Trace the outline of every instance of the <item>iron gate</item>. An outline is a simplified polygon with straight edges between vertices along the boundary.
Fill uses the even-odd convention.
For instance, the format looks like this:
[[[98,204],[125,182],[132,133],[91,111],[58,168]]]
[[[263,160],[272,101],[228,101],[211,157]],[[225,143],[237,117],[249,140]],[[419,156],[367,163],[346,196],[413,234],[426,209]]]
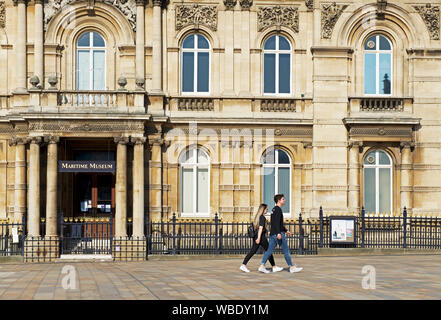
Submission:
[[[62,254],[112,254],[112,241],[114,230],[112,214],[111,213],[109,218],[98,217],[94,218],[84,217],[75,218],[69,217],[69,218],[61,216],[61,237],[60,241],[61,251]]]
[[[7,219],[0,220],[0,256],[8,256],[23,255],[24,246],[25,230],[26,226],[24,225],[26,220],[24,215],[22,221],[11,221]]]

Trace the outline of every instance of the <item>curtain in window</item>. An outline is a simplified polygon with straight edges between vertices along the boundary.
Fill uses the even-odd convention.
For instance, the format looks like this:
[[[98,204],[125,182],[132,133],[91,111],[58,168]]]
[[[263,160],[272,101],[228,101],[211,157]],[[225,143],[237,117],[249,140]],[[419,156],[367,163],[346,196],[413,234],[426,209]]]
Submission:
[[[89,51],[85,50],[79,50],[77,53],[77,85],[76,85],[78,90],[89,90],[90,88],[90,55]]]
[[[193,207],[193,192],[194,188],[193,177],[193,169],[191,168],[183,168],[182,171],[182,183],[181,187],[182,201],[182,208],[183,212],[188,213],[194,212]]]

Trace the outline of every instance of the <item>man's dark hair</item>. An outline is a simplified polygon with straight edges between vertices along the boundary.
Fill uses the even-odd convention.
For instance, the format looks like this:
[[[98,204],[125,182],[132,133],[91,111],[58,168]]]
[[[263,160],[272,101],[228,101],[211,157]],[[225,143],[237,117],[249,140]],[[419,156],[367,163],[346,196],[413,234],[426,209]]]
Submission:
[[[284,197],[284,194],[276,194],[274,197],[274,202],[277,204],[279,200],[281,200],[282,197]]]

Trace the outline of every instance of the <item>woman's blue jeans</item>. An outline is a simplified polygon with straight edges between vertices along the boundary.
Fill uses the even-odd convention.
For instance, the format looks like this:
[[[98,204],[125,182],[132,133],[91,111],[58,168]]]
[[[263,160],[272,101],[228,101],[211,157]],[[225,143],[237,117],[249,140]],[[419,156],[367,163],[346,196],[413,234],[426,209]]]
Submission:
[[[266,262],[273,252],[277,245],[281,246],[284,256],[285,260],[290,268],[292,266],[292,262],[290,254],[289,249],[285,235],[285,233],[281,232],[282,239],[280,240],[277,239],[277,235],[271,235],[269,239],[269,244],[268,249],[263,256],[261,264],[265,264]]]

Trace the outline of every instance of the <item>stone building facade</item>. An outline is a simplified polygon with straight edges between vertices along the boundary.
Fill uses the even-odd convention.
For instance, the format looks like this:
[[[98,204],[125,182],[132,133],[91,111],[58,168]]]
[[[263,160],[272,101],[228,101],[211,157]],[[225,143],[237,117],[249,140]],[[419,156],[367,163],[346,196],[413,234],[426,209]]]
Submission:
[[[441,76],[440,1],[366,0],[329,1],[315,0],[262,1],[258,0],[113,0],[0,0],[0,218],[20,219],[26,214],[29,236],[55,236],[60,233],[56,218],[114,214],[116,236],[143,236],[145,212],[151,221],[168,220],[174,212],[178,219],[197,218],[212,219],[216,212],[223,221],[245,221],[275,192],[283,192],[288,196],[287,218],[296,218],[301,211],[307,217],[317,217],[320,205],[328,212],[358,212],[363,204],[375,212],[400,213],[405,205],[411,214],[438,212],[441,202],[441,183],[437,176],[441,169]],[[59,161],[114,161],[117,169],[107,174],[59,171]],[[133,220],[133,233],[127,234],[127,219]],[[40,230],[40,219],[45,218],[45,233]]]

